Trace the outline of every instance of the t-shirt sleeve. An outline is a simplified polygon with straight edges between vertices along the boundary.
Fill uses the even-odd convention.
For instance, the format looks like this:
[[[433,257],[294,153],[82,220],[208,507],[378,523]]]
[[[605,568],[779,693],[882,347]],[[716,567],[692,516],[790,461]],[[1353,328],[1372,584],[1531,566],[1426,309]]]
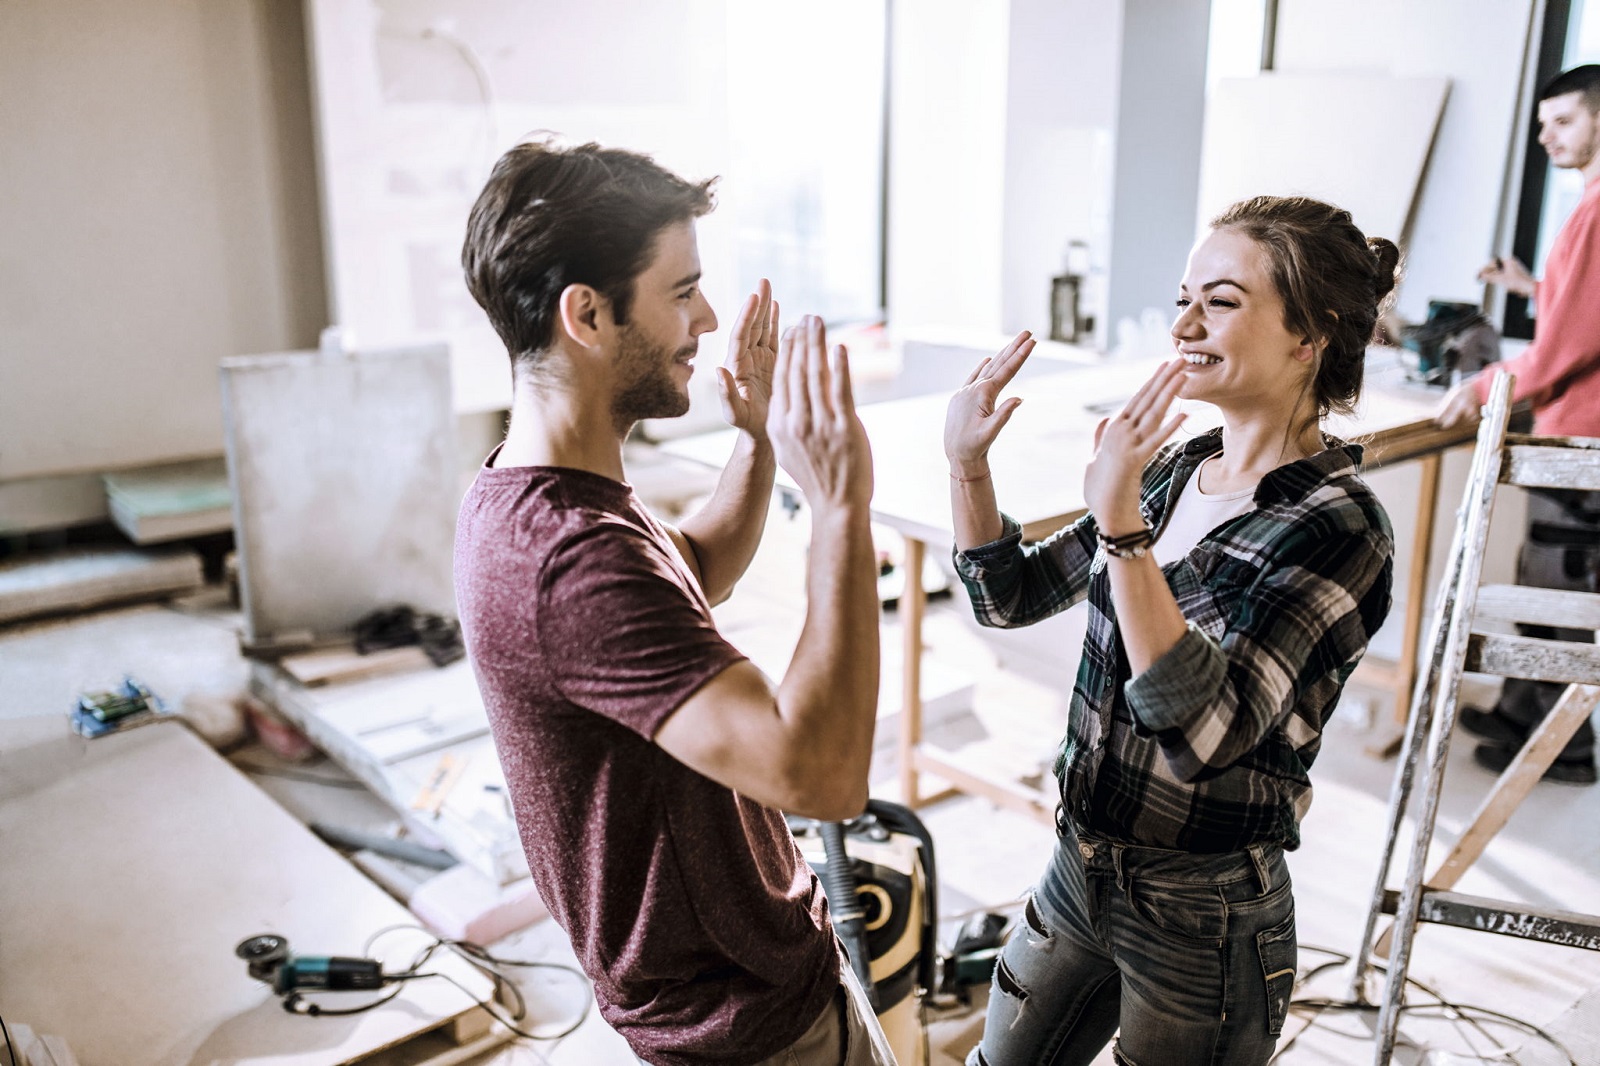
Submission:
[[[602,524],[572,535],[549,555],[538,589],[536,637],[557,689],[570,703],[605,716],[649,739],[683,702],[713,677],[745,657],[718,634],[703,596],[666,545],[655,542],[643,532],[624,524]]]

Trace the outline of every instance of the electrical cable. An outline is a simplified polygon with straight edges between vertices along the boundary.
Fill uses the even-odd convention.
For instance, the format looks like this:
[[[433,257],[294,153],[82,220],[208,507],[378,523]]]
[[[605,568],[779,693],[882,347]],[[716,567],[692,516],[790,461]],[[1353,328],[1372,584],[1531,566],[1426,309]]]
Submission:
[[[380,928],[367,939],[363,952],[371,956],[373,945],[381,938],[397,931],[417,931],[430,939],[417,953],[406,970],[385,974],[385,980],[400,982],[430,978],[442,978],[454,985],[494,1020],[518,1036],[529,1040],[552,1042],[564,1039],[584,1023],[593,1009],[594,997],[588,990],[587,976],[574,966],[540,960],[510,959],[496,956],[477,943],[459,939],[437,937],[416,924],[399,924]],[[572,976],[582,982],[587,994],[582,1010],[571,1024],[555,1034],[540,1034],[521,1029],[518,1024],[527,1016],[527,1001],[519,984],[496,967],[555,970]],[[442,948],[448,948],[492,981],[495,995],[505,994],[514,1000],[509,1017],[502,1015],[490,1002],[480,999],[448,974],[420,969]]]
[[[294,1014],[311,1017],[349,1016],[364,1013],[382,1006],[399,996],[410,981],[434,978],[444,979],[457,988],[492,1019],[518,1037],[532,1041],[557,1042],[570,1035],[587,1020],[594,1002],[586,977],[579,969],[570,965],[536,960],[507,959],[496,956],[480,945],[470,941],[436,937],[417,924],[401,924],[381,928],[369,937],[363,949],[363,955],[372,956],[372,946],[383,936],[400,930],[413,930],[424,934],[430,939],[415,955],[406,969],[382,973],[383,982],[395,986],[389,993],[371,1002],[353,1007],[333,1008],[308,1000],[300,990],[289,993],[283,1000],[284,1008]],[[523,1029],[518,1025],[527,1015],[527,999],[518,983],[501,971],[500,967],[556,970],[576,977],[586,990],[585,1002],[576,1019],[558,1032],[542,1034]],[[492,981],[494,999],[508,1000],[509,1016],[497,1009],[493,1002],[479,998],[449,974],[421,968],[442,948],[448,948]]]
[[[1493,1019],[1518,1029],[1543,1041],[1562,1055],[1570,1066],[1580,1066],[1569,1050],[1549,1032],[1532,1023],[1476,1005],[1454,1003],[1426,983],[1408,976],[1406,984],[1433,998],[1436,1003],[1402,1004],[1399,1009],[1402,1014],[1418,1014],[1430,1011],[1440,1011],[1451,1020],[1466,1023],[1499,1049],[1488,1058],[1477,1056],[1482,1061],[1503,1058],[1515,1063],[1512,1051],[1504,1047],[1474,1014]],[[1268,1063],[1274,1063],[1295,1044],[1299,1037],[1318,1024],[1325,1013],[1371,1013],[1380,1009],[1377,1005],[1325,998],[1300,998],[1290,1000],[1289,1011],[1314,1011],[1306,1027],[1275,1050]],[[1330,956],[1333,961],[1318,964],[1296,978],[1297,986],[1326,970],[1351,961],[1351,955],[1337,950],[1311,945],[1301,945],[1300,949]],[[1387,973],[1387,965],[1374,962],[1374,968]],[[1329,1030],[1339,1035],[1360,1039],[1366,1038]]]
[[[21,1066],[17,1058],[16,1052],[9,1033],[9,1030],[5,1023],[3,1016],[0,1016],[0,1033],[4,1034],[9,1060],[12,1066]]]
[[[346,1016],[364,1013],[384,1005],[405,991],[403,987],[397,987],[386,995],[366,1004],[348,1008],[331,1008],[306,1000],[303,994],[296,992],[290,993],[284,1000],[285,1009],[292,1013],[311,1017],[330,1016]],[[306,1004],[305,1010],[300,1009],[301,1002]]]
[[[586,1021],[590,1011],[588,1002],[575,1021],[558,1033],[550,1034],[540,1034],[521,1029],[513,1021],[503,1016],[487,1001],[479,999],[451,976],[443,973],[431,973],[415,975],[419,978],[426,977],[440,977],[456,987],[493,1019],[516,1035],[525,1039],[547,1042],[559,1041],[570,1035]]]

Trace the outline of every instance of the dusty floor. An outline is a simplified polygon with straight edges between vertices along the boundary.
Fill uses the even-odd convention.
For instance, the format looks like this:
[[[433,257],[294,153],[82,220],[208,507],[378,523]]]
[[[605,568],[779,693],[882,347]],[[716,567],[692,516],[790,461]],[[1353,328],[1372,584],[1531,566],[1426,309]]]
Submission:
[[[245,668],[236,651],[237,616],[218,589],[170,604],[139,606],[0,629],[0,717],[62,714],[75,694],[134,673],[172,702],[228,697],[242,688]],[[1036,777],[1048,761],[1065,719],[1064,695],[1082,625],[1073,614],[1026,638],[996,640],[977,631],[954,600],[934,601],[927,618],[928,661],[973,684],[967,705],[933,718],[930,737],[1019,778]],[[1297,886],[1302,971],[1354,949],[1372,890],[1394,763],[1370,756],[1373,710],[1386,694],[1352,690],[1331,724],[1314,776],[1317,798],[1304,828],[1305,845],[1289,859]],[[1600,954],[1429,926],[1419,935],[1411,975],[1450,1002],[1483,1006],[1545,1027],[1562,1039],[1578,1063],[1600,1065]],[[1594,912],[1600,905],[1600,789],[1541,784],[1459,887],[1464,892],[1523,900],[1535,906]],[[942,940],[947,947],[964,918],[988,910],[1010,913],[1043,866],[1054,835],[1038,823],[969,797],[928,806],[922,813],[935,838],[940,879]],[[800,619],[804,524],[778,512],[749,578],[718,617],[728,635],[770,671],[780,671]],[[1568,1061],[1538,1040],[1509,1026],[1485,1023],[1483,1028],[1421,1011],[1404,1019],[1399,1063],[1519,1062],[1531,1066]],[[378,827],[392,816],[362,790],[282,777],[258,749],[245,749],[235,760],[251,767],[259,783],[298,815]],[[1370,1062],[1374,1014],[1329,1010],[1278,1058],[1291,1066]],[[631,1064],[619,1040],[592,1015],[578,1032],[560,1043],[507,1048],[486,1063]],[[931,1010],[928,1043],[935,1066],[958,1063],[981,1031],[983,989],[970,1005]],[[1445,836],[1460,830],[1493,778],[1473,764],[1462,744],[1450,767],[1440,817]],[[535,1016],[555,1028],[577,1003],[571,983],[543,977],[531,985]],[[504,952],[555,959],[567,956],[561,933],[547,922],[500,945]],[[881,722],[874,791],[894,799],[893,717]],[[1330,968],[1296,992],[1299,997],[1343,997],[1339,970]],[[884,624],[885,673],[897,671],[900,633],[892,612]],[[325,763],[298,770],[349,784],[338,767]],[[1520,1050],[1513,1057],[1489,1058],[1495,1042]]]

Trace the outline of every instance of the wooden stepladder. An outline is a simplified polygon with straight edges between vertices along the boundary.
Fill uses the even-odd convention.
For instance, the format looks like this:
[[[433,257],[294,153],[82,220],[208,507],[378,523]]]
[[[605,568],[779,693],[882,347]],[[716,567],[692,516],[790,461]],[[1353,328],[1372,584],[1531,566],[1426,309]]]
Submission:
[[[1508,435],[1512,378],[1502,373],[1495,380],[1479,431],[1465,498],[1458,515],[1452,550],[1432,621],[1430,665],[1413,694],[1400,762],[1391,791],[1386,842],[1359,950],[1354,957],[1349,1000],[1364,1004],[1373,955],[1390,958],[1378,1025],[1375,1064],[1391,1063],[1417,922],[1435,922],[1600,951],[1600,916],[1530,908],[1522,904],[1449,892],[1485,848],[1600,701],[1600,645],[1506,635],[1506,623],[1531,623],[1573,629],[1600,629],[1600,595],[1520,586],[1480,586],[1481,566],[1495,495],[1500,483],[1530,488],[1600,489],[1600,439]],[[1424,877],[1424,869],[1435,826],[1448,748],[1457,715],[1459,686],[1464,671],[1563,683],[1570,687],[1497,781],[1452,849]],[[1385,887],[1414,786],[1421,799],[1406,875],[1398,893]],[[1396,915],[1391,927],[1374,942],[1380,914]]]

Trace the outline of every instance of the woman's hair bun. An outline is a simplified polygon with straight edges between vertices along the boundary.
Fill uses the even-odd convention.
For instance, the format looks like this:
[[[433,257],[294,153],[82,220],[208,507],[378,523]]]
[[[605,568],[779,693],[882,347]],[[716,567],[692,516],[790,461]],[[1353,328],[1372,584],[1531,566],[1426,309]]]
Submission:
[[[1390,240],[1380,237],[1368,237],[1367,244],[1376,261],[1374,281],[1375,297],[1380,303],[1397,285],[1400,254],[1398,247]]]

